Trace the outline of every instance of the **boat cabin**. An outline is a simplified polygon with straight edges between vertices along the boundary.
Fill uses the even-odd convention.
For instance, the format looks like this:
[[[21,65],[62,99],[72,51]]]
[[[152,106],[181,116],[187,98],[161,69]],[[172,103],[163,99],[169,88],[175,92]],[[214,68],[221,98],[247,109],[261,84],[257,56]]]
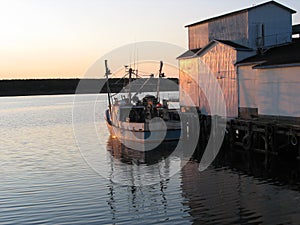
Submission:
[[[166,100],[164,100],[162,105],[155,96],[151,95],[146,95],[142,100],[136,99],[135,104],[129,104],[129,101],[125,99],[118,101],[115,100],[115,104],[113,106],[113,110],[116,116],[116,120],[123,122],[140,123],[144,123],[152,119],[152,118],[159,117],[166,121],[171,119],[172,120],[179,120],[179,116],[176,110],[172,110],[168,109],[168,105]]]

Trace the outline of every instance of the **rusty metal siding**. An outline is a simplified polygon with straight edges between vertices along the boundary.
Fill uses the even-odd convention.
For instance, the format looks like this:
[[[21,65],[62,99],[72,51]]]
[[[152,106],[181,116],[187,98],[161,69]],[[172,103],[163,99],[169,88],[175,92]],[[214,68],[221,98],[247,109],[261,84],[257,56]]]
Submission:
[[[236,13],[228,15],[201,23],[188,26],[189,40],[189,49],[204,48],[211,40],[229,40],[254,49],[287,43],[292,40],[292,16],[291,11],[274,4],[265,4],[265,5]]]
[[[226,107],[227,117],[238,117],[238,96],[237,77],[235,65],[237,55],[236,50],[223,44],[220,43],[211,48],[206,54],[201,57],[201,61],[209,68],[211,72],[210,75],[214,76],[218,81],[224,96]],[[200,99],[204,97],[200,96]],[[205,105],[200,107],[206,107]],[[201,79],[198,81],[201,82]],[[215,100],[218,101],[218,99]]]
[[[179,60],[180,72],[180,106],[198,106],[203,114],[210,114],[210,106],[204,93],[200,87],[207,85],[207,80],[206,76],[213,76],[218,82],[223,93],[226,105],[227,115],[229,117],[238,117],[238,104],[237,81],[236,70],[234,64],[236,60],[236,50],[223,44],[218,43],[214,46],[199,57],[188,59],[183,59]],[[217,98],[213,100],[217,103],[221,100]],[[212,86],[206,88],[216,88]]]
[[[244,12],[237,14],[226,17],[213,21],[210,22],[208,27],[209,33],[209,41],[216,39],[225,40],[230,40],[239,44],[243,45],[248,46],[248,37],[249,39],[248,32],[248,12]]]
[[[237,14],[204,23],[188,27],[189,41],[189,49],[193,49],[202,48],[206,46],[209,42],[216,39],[223,40],[230,40],[242,45],[249,46],[248,37],[248,12],[243,12],[238,14]]]
[[[195,49],[202,48],[209,43],[208,33],[208,23],[203,23],[205,24],[201,24],[194,26],[192,26],[188,28],[189,42],[189,49]]]

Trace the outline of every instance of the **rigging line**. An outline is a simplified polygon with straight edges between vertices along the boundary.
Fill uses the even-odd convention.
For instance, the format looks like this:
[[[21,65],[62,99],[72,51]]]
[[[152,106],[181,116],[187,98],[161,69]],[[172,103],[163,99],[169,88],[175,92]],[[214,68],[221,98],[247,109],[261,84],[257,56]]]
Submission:
[[[133,54],[134,60],[134,64],[133,68],[135,71],[136,67],[135,69],[136,65],[136,60],[135,56],[136,42],[134,45]]]
[[[138,49],[136,49],[137,59],[137,74],[138,72],[138,66],[139,64],[138,61],[139,63],[138,58]]]
[[[144,87],[152,77],[149,77],[138,90],[133,97],[137,96],[138,94]]]
[[[129,52],[129,68],[131,68],[131,58],[132,54],[133,53]]]
[[[115,84],[118,84],[120,80],[121,82],[121,79],[124,79],[128,74],[127,72],[123,77],[119,78],[120,79],[116,81]]]
[[[150,75],[151,73],[143,71],[138,71],[145,75]]]
[[[135,79],[139,78],[143,78],[141,76],[136,73],[132,73],[136,76]]]

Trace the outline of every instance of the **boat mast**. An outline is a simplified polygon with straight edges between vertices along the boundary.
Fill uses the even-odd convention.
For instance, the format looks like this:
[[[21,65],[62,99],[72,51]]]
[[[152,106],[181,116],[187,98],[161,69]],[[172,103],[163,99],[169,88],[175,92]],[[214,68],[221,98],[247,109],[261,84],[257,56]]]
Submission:
[[[160,85],[160,78],[164,76],[162,72],[163,65],[163,61],[160,61],[160,65],[159,74],[157,86],[157,99],[159,99],[159,95]]]
[[[129,85],[128,83],[129,89],[128,97],[129,99],[129,105],[131,102],[131,86],[132,76],[133,70],[130,66],[129,71]]]
[[[108,76],[112,74],[111,73],[108,67],[107,60],[105,60],[105,69],[106,73],[105,71],[106,80],[107,92],[108,98],[108,102],[109,106],[110,116],[112,116],[111,113],[111,104],[110,89],[109,80]]]

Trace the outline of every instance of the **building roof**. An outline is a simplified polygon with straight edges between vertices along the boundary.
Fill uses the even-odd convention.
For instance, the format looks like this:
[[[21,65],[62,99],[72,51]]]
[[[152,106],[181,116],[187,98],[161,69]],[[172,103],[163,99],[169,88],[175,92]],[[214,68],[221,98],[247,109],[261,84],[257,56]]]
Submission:
[[[296,38],[289,44],[271,48],[263,53],[264,54],[258,54],[254,56],[245,59],[237,63],[237,65],[250,64],[256,64],[255,67],[256,68],[275,67],[280,65],[284,65],[286,66],[298,63],[300,63],[300,39]]]
[[[224,40],[213,40],[203,48],[199,50],[196,54],[198,56],[200,56],[206,53],[210,48],[216,44],[220,43],[228,46],[235,49],[235,50],[240,51],[253,51],[253,50],[249,48],[236,43],[232,41]]]
[[[216,40],[214,41],[219,42],[229,46],[237,50],[246,51],[252,51],[252,49],[242,45],[236,43],[232,41],[226,40]]]
[[[225,17],[230,16],[241,13],[249,11],[253,9],[258,8],[265,5],[270,4],[272,4],[280,7],[291,12],[291,14],[297,13],[296,12],[296,11],[281,4],[275,1],[270,1],[257,5],[243,9],[232,12],[218,16],[204,20],[187,25],[184,27],[189,27],[200,24],[212,21]]]
[[[213,45],[216,43],[221,43],[231,47],[235,49],[235,50],[242,51],[253,51],[252,49],[236,43],[232,41],[224,40],[213,40],[203,48],[194,49],[190,50],[188,50],[181,55],[176,58],[178,59],[191,58],[199,56],[205,52]]]
[[[200,48],[199,48],[197,49],[188,50],[179,56],[178,55],[177,59],[192,58],[197,55],[195,54],[200,50],[202,49]]]
[[[292,34],[300,34],[300,24],[296,24],[292,26]]]

